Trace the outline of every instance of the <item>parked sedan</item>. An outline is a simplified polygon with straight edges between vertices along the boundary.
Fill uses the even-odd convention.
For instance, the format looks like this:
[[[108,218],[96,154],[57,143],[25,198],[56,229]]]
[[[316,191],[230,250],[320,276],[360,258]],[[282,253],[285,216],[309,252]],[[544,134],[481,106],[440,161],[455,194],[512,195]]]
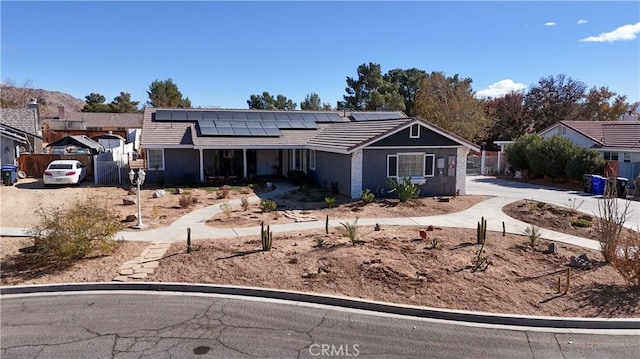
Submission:
[[[86,179],[87,173],[86,166],[79,161],[75,160],[53,160],[48,166],[43,175],[43,181],[45,186],[55,184],[77,184]]]

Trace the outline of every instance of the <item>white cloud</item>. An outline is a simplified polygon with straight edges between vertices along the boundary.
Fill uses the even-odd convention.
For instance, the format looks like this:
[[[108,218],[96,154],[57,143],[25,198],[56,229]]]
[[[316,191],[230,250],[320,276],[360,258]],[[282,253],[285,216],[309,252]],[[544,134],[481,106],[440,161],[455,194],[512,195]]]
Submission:
[[[557,24],[554,22],[547,22],[543,25],[548,26],[554,26]]]
[[[630,24],[621,26],[611,32],[602,33],[597,36],[590,36],[580,40],[584,42],[609,42],[634,40],[640,32],[640,22],[634,24]]]
[[[582,19],[581,19],[577,21],[577,24],[581,25],[586,23],[589,21]]]
[[[524,84],[520,83],[516,83],[510,79],[505,79],[488,86],[488,88],[483,90],[477,91],[476,96],[479,98],[488,98],[486,97],[497,98],[502,97],[512,92],[517,92],[522,90],[528,87]]]

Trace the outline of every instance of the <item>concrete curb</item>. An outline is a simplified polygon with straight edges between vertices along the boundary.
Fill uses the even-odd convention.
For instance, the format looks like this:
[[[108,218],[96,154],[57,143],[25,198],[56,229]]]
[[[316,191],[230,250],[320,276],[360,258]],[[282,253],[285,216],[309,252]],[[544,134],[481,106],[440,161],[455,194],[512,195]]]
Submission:
[[[265,298],[325,305],[399,315],[460,322],[523,327],[569,329],[611,330],[640,330],[640,319],[628,318],[621,319],[595,318],[545,317],[514,315],[505,314],[447,310],[435,308],[401,305],[389,303],[370,301],[354,298],[322,295],[290,291],[283,291],[266,288],[240,287],[216,285],[177,283],[138,282],[121,283],[112,282],[104,283],[82,283],[24,286],[0,286],[0,295],[67,292],[106,291],[144,291],[216,294]]]

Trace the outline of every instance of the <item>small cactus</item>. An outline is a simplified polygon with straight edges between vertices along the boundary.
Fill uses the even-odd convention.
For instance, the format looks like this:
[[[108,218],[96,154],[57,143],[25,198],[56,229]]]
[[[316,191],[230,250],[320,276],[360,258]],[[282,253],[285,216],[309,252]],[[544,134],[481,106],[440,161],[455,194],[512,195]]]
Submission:
[[[567,294],[569,292],[570,286],[571,272],[571,268],[567,268],[566,273],[566,286],[564,292],[564,294]]]
[[[506,230],[505,223],[503,220],[502,225],[502,236],[505,237],[506,235]]]
[[[484,244],[486,239],[487,225],[487,221],[483,218],[485,217],[481,217],[481,221],[477,223],[477,244]]]
[[[270,231],[270,227],[268,224],[266,230],[264,228],[264,222],[262,222],[261,225],[261,238],[262,250],[265,251],[270,251],[272,243],[272,232]]]

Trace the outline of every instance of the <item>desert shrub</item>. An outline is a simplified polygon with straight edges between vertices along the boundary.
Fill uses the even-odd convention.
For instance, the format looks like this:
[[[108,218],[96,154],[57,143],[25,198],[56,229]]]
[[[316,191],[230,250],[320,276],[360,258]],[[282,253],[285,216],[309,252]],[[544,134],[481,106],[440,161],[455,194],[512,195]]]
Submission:
[[[240,205],[243,210],[246,211],[248,210],[250,205],[247,197],[242,197],[240,200]]]
[[[547,204],[544,202],[537,202],[536,205],[537,208],[542,208]]]
[[[419,194],[419,189],[416,185],[412,183],[410,177],[403,177],[401,184],[395,179],[393,178],[388,181],[388,185],[390,188],[389,193],[396,193],[397,197],[401,202],[405,202],[410,199],[418,198]]]
[[[381,229],[381,225],[378,223],[376,223],[374,227],[374,231],[380,231]]]
[[[232,213],[233,212],[232,207],[228,202],[224,202],[224,203],[220,205],[220,208],[228,221],[231,217]]]
[[[532,170],[535,174],[547,176],[552,179],[562,178],[566,177],[566,169],[568,164],[574,157],[579,148],[569,138],[562,136],[556,135],[538,142],[534,142],[527,147],[527,155]]]
[[[533,224],[532,224],[524,230],[523,233],[527,238],[529,246],[533,249],[534,249],[536,245],[538,240],[541,236],[540,229]]]
[[[307,174],[305,172],[298,170],[292,170],[288,171],[287,176],[291,184],[295,186],[300,186],[307,185],[311,183],[311,181]]]
[[[358,218],[356,217],[352,223],[347,222],[343,222],[339,223],[343,226],[343,229],[342,234],[346,237],[348,237],[350,241],[353,245],[357,244],[358,241],[357,237],[358,231],[357,226]]]
[[[629,201],[619,201],[611,194],[615,194],[616,188],[616,184],[614,180],[606,184],[604,197],[598,200],[598,209],[599,215],[594,222],[594,230],[596,238],[600,243],[601,247],[601,251],[607,263],[612,263],[616,256],[616,249],[618,246],[619,239],[628,215]]]
[[[370,191],[369,189],[365,189],[362,193],[361,195],[361,199],[364,204],[366,204],[373,203],[375,199],[375,194]]]
[[[637,288],[640,288],[640,233],[636,232],[629,237],[619,240],[618,249],[612,259],[611,264],[629,284]]]
[[[186,194],[188,195],[182,195],[180,196],[178,201],[181,208],[187,208],[194,204],[198,203],[198,199],[190,194]]]
[[[326,203],[328,208],[333,208],[335,204],[336,200],[336,198],[334,197],[325,197],[325,203]]]
[[[573,220],[572,219],[571,225],[575,227],[587,228],[592,226],[592,223],[589,221],[583,218],[578,218]]]
[[[277,207],[277,205],[275,201],[271,199],[261,199],[260,204],[260,208],[262,212],[270,212],[274,211]]]
[[[111,253],[115,250],[120,242],[113,241],[116,234],[122,229],[122,225],[117,214],[103,205],[98,204],[94,199],[88,199],[77,201],[68,207],[42,208],[37,209],[36,213],[41,217],[40,223],[28,231],[34,239],[34,255],[39,262],[48,262],[74,260]]]
[[[602,173],[605,165],[605,162],[598,152],[592,149],[584,148],[578,148],[571,159],[567,164],[565,171],[568,178],[578,180],[582,180],[582,176],[585,174],[595,174]]]
[[[231,188],[231,187],[227,185],[224,185],[218,189],[217,192],[217,198],[220,199],[227,198],[229,195]]]

